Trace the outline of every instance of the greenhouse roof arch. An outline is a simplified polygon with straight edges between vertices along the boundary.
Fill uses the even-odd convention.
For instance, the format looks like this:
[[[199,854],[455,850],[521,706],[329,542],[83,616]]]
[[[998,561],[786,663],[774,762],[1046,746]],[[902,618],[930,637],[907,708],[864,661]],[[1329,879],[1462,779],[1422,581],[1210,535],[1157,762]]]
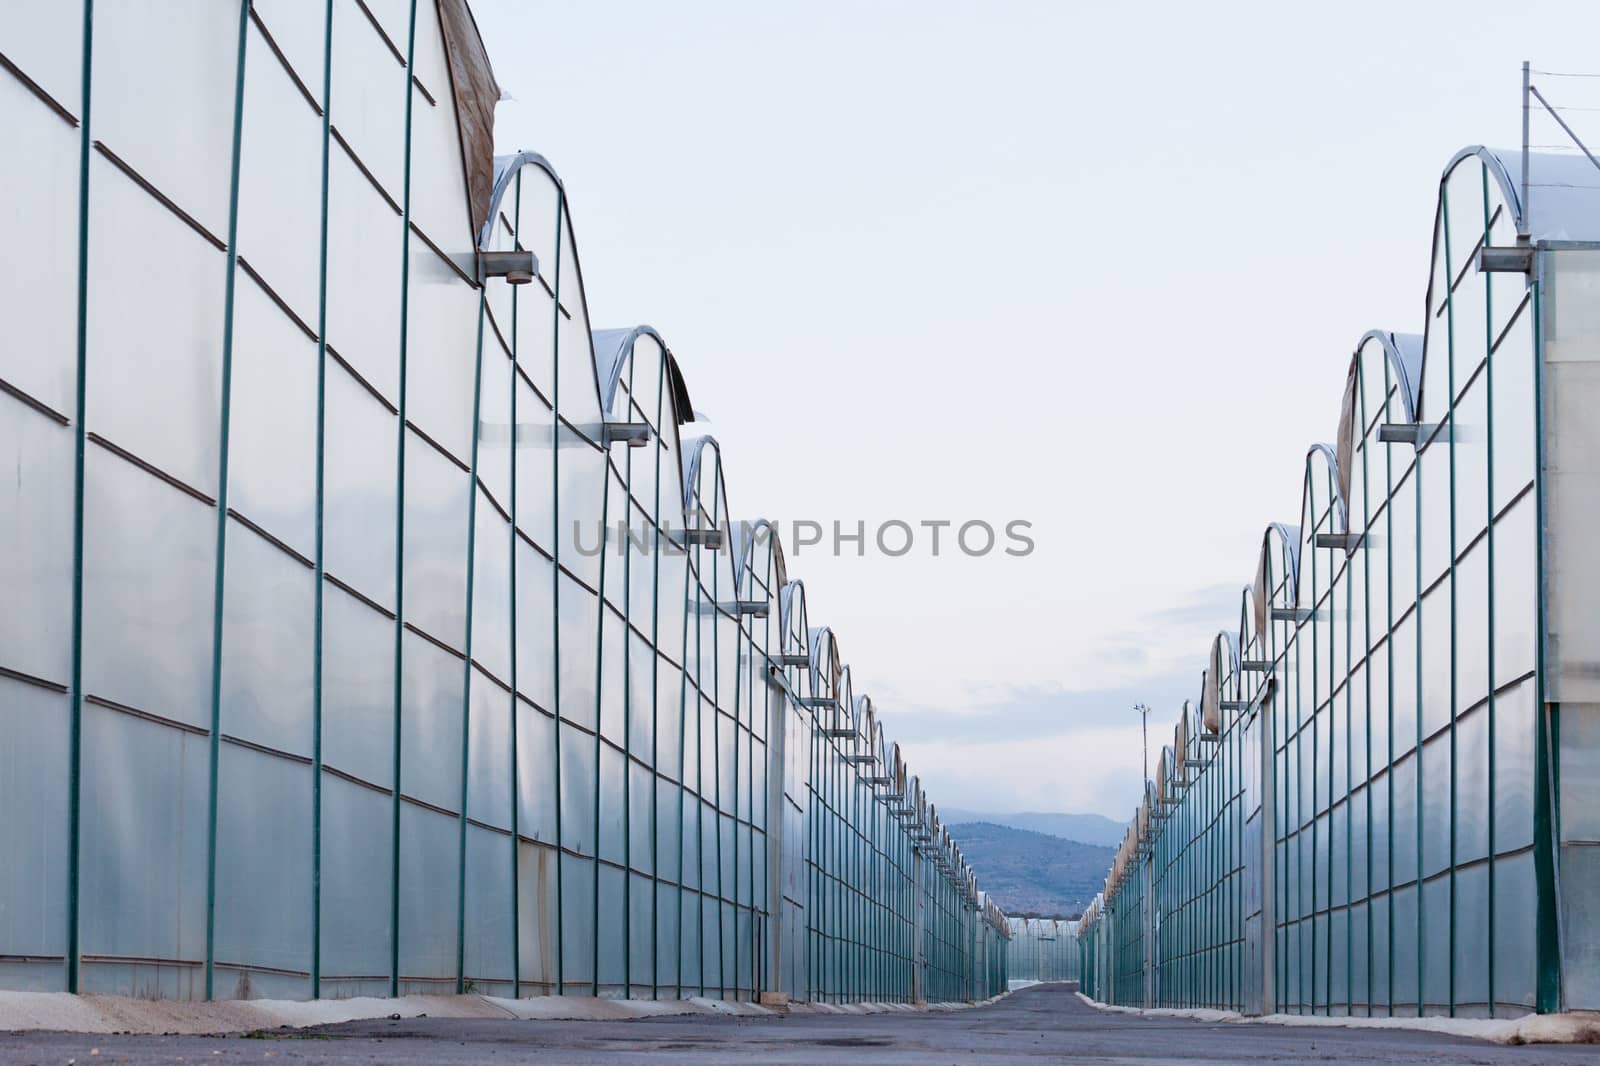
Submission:
[[[1298,580],[1300,541],[1298,528],[1279,522],[1271,522],[1263,533],[1252,597],[1254,613],[1255,632],[1258,636],[1266,633],[1269,608],[1273,606],[1294,607],[1293,596]],[[1279,582],[1271,580],[1274,571],[1271,565],[1271,552],[1274,535],[1276,536],[1284,564],[1284,573],[1280,575],[1291,594],[1287,603],[1272,604],[1274,590],[1280,587]]]
[[[615,399],[624,369],[638,339],[643,336],[654,339],[662,350],[665,366],[666,394],[671,403],[674,427],[695,421],[692,404],[681,368],[674,354],[657,330],[647,325],[641,325],[628,329],[606,329],[593,332],[596,372],[599,385],[602,410],[608,416],[614,412]]]
[[[1200,706],[1201,725],[1206,732],[1214,734],[1222,732],[1222,701],[1232,699],[1239,675],[1239,647],[1235,635],[1225,630],[1217,633],[1212,642],[1207,667],[1202,676],[1202,692]]]
[[[786,562],[777,530],[768,519],[759,519],[752,522],[740,521],[732,523],[733,555],[737,582],[742,588],[756,561],[758,551],[764,542],[771,564],[774,589],[781,590],[786,589],[788,584]]]
[[[811,629],[808,624],[808,612],[803,579],[792,579],[783,584],[779,599],[780,623],[783,631],[781,652],[787,653],[802,654],[811,660],[812,654]],[[796,647],[791,648],[791,641]]]
[[[1424,303],[1424,346],[1427,351],[1437,308],[1436,287],[1443,284],[1447,293],[1453,290],[1456,274],[1452,266],[1443,279],[1437,276],[1441,253],[1447,242],[1448,186],[1457,169],[1468,163],[1481,163],[1483,175],[1494,180],[1484,188],[1485,198],[1492,189],[1507,210],[1516,229],[1515,243],[1600,241],[1600,173],[1586,156],[1499,149],[1473,144],[1459,151],[1446,165],[1440,177],[1430,249],[1430,274]],[[1430,368],[1425,354],[1419,380],[1417,410],[1426,417]],[[1525,163],[1527,178],[1526,189],[1520,181]]]
[[[1318,590],[1311,586],[1318,581],[1326,581],[1328,575],[1321,573],[1317,552],[1319,535],[1328,534],[1337,537],[1348,533],[1347,513],[1341,490],[1341,477],[1334,448],[1326,443],[1318,443],[1308,447],[1303,466],[1299,535],[1299,562],[1296,568],[1296,592],[1293,604],[1311,606],[1318,596]],[[1324,542],[1323,547],[1335,542]],[[1309,556],[1310,565],[1304,565]]]
[[[685,435],[682,454],[683,474],[683,513],[686,528],[697,528],[699,513],[697,499],[703,505],[705,498],[701,481],[704,468],[703,458],[708,448],[714,455],[712,497],[713,509],[706,515],[710,520],[709,528],[716,528],[728,521],[727,494],[721,467],[720,443],[709,433]]]
[[[1456,153],[1444,168],[1440,178],[1441,189],[1457,166],[1470,159],[1479,160],[1499,187],[1500,194],[1511,211],[1519,232],[1526,233],[1530,240],[1600,241],[1600,174],[1585,156],[1532,151],[1527,154],[1529,190],[1525,204],[1521,193],[1520,176],[1523,154],[1520,149],[1497,149],[1482,145],[1469,145]]]
[[[600,380],[595,366],[596,358],[577,239],[564,184],[547,158],[538,152],[521,151],[494,157],[494,178],[487,214],[477,234],[478,252],[491,252],[496,233],[495,222],[504,219],[503,210],[508,192],[517,191],[512,204],[518,204],[523,197],[517,180],[524,170],[536,171],[554,189],[557,208],[555,232],[533,235],[535,255],[550,255],[541,242],[552,238],[555,263],[535,263],[535,275],[561,308],[557,320],[556,366],[566,368],[565,377],[559,377],[552,399],[558,411],[575,424],[584,416],[574,416],[573,406],[588,407],[592,402],[594,414],[602,410]],[[570,327],[581,335],[583,348],[582,369],[570,343],[559,340],[568,327],[561,320],[564,315],[570,322]],[[577,290],[576,301],[560,292],[568,267]],[[553,288],[544,278],[546,268],[556,276]],[[574,373],[588,379],[581,383],[573,381]],[[563,250],[570,256],[570,264],[562,262]],[[525,245],[519,232],[516,243],[519,248]]]

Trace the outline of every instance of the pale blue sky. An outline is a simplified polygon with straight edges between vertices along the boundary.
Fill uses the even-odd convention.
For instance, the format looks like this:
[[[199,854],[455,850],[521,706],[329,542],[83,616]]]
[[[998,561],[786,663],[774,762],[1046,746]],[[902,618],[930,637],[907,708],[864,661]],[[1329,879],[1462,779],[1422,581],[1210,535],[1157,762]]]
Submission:
[[[1332,436],[1350,350],[1367,328],[1420,329],[1437,176],[1458,147],[1519,141],[1519,61],[1554,70],[1600,70],[1600,4],[1358,1],[1337,5],[1050,2],[572,3],[472,2],[502,85],[498,147],[542,151],[566,181],[595,326],[655,325],[668,340],[722,443],[734,516],[816,521],[1031,520],[1038,550],[1026,557],[800,555],[790,569],[806,580],[813,618],[834,625],[860,691],[870,692],[938,801],[965,807],[1076,810],[1126,817],[1138,797],[1137,697],[1153,704],[1152,743],[1169,734],[1179,700],[1196,689],[1210,633],[1231,625],[1266,521],[1296,521],[1305,447]],[[1546,80],[1560,102],[1600,107],[1600,80]]]

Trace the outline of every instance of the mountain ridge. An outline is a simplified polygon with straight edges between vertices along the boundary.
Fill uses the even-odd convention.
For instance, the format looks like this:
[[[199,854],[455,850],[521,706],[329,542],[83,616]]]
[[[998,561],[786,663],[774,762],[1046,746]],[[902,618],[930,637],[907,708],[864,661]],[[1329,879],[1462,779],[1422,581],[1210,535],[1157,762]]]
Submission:
[[[939,816],[945,824],[986,823],[1039,833],[1087,844],[1114,847],[1120,845],[1126,833],[1127,824],[1096,814],[1080,814],[1061,812],[1023,812],[1004,814],[952,807],[940,807]]]
[[[1077,917],[1100,890],[1116,849],[1111,847],[1070,840],[1045,833],[982,821],[946,825],[977,874],[980,885],[1009,916]]]

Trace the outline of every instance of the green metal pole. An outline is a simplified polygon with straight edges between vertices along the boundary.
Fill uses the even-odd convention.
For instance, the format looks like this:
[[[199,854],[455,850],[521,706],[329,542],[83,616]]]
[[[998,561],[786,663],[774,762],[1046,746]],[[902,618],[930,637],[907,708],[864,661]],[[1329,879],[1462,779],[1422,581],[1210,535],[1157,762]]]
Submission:
[[[65,957],[65,983],[68,993],[79,992],[81,954],[80,923],[83,686],[82,682],[85,514],[85,492],[89,222],[92,79],[93,0],[85,0],[82,28],[77,265],[78,296],[76,310],[76,369],[74,423],[74,475],[72,629],[70,675],[70,701],[66,944]]]
[[[231,389],[234,313],[238,254],[237,237],[246,50],[249,22],[250,0],[240,0],[232,140],[221,375],[217,517],[214,580],[214,606],[211,672],[207,833],[206,942],[204,974],[206,1000],[212,1000],[214,990],[216,876],[221,708],[221,688],[229,454],[231,419]]]
[[[316,454],[314,531],[313,705],[312,821],[313,841],[310,990],[312,998],[320,998],[321,986],[323,713],[325,560],[326,437],[327,317],[328,251],[330,167],[333,0],[326,0],[324,15],[324,76],[322,85],[317,346]]]
[[[411,173],[414,91],[411,80],[414,61],[416,0],[410,0],[405,81],[406,92],[402,228],[401,289],[398,356],[399,400],[397,414],[397,462],[395,612],[392,757],[393,792],[391,813],[390,956],[390,997],[399,996],[400,897],[403,691],[405,482],[406,466],[408,374],[407,370],[409,290]]]

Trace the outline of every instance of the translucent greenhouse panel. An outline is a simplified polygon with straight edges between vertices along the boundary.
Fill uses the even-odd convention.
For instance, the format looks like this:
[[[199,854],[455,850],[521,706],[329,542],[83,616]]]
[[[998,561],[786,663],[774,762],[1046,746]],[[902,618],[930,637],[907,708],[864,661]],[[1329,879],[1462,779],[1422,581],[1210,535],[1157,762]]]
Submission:
[[[405,620],[435,639],[456,650],[464,648],[465,636],[467,531],[470,481],[466,472],[408,427],[407,432],[404,498],[405,516],[403,553],[405,601]]]
[[[473,538],[472,659],[502,685],[509,686],[511,675],[511,631],[514,590],[511,579],[512,532],[509,524],[481,488],[475,493],[477,510]]]
[[[341,148],[330,151],[328,207],[327,340],[331,350],[391,405],[399,405],[399,343],[401,320],[401,258],[405,237],[398,212],[368,180],[351,156]],[[334,15],[336,26],[349,3]],[[352,12],[351,22],[362,22],[359,12]],[[340,69],[337,51],[334,69]],[[341,87],[334,85],[336,101]]]
[[[1600,431],[1592,414],[1600,395],[1600,249],[1545,251],[1544,329],[1545,351],[1544,409],[1546,530],[1547,660],[1546,699],[1563,703],[1600,703],[1600,622],[1591,606],[1600,595],[1600,572],[1588,547],[1600,516]]]
[[[322,86],[327,26],[320,8],[308,7],[293,0],[251,0],[256,18],[269,32],[284,63],[293,71],[300,82],[309,88]],[[252,42],[247,55],[247,70],[262,54]],[[254,113],[247,102],[247,115]]]
[[[519,535],[514,545],[516,577],[515,598],[517,688],[519,696],[553,713],[555,702],[554,632],[556,627],[552,611],[554,569],[550,561]]]
[[[598,601],[594,593],[563,571],[557,577],[559,660],[554,664],[559,673],[558,695],[562,720],[578,725],[592,734],[597,726],[596,658],[598,651]]]
[[[1499,860],[1494,865],[1496,912],[1493,944],[1495,1003],[1532,1011],[1536,1001],[1536,893],[1533,855],[1531,851],[1524,852]]]
[[[0,897],[9,902],[0,911],[0,943],[7,945],[8,960],[0,963],[0,980],[6,988],[29,991],[63,991],[66,973],[59,960],[64,955],[67,927],[67,790],[57,784],[67,777],[69,762],[70,704],[67,694],[0,676],[0,735],[27,740],[0,745],[0,852],[9,858],[0,868]]]
[[[1595,862],[1600,825],[1590,793],[1600,760],[1600,625],[1592,606],[1600,592],[1600,572],[1590,547],[1600,511],[1600,431],[1592,414],[1600,392],[1600,248],[1548,250],[1542,256],[1545,276],[1544,303],[1545,567],[1546,623],[1545,700],[1560,706],[1558,822],[1562,836],[1560,854],[1563,932],[1564,1007],[1600,1008],[1600,948],[1595,947],[1600,929],[1600,863]]]
[[[397,416],[342,367],[330,362],[326,377],[326,409],[324,535],[324,564],[326,572],[382,607],[393,610],[396,592],[396,446]]]
[[[560,949],[562,994],[593,995],[596,927],[596,914],[593,890],[596,875],[593,859],[563,853],[561,860],[562,887],[560,901]]]
[[[317,374],[317,348],[256,283],[242,275],[237,280],[230,410],[230,442],[228,490],[229,507],[308,560],[315,554]]]
[[[410,81],[403,59],[408,43],[409,31],[403,15],[386,35],[364,13],[359,0],[339,0],[333,7],[331,123],[390,199],[398,203],[403,195],[406,139],[406,107]]]
[[[518,799],[517,815],[519,836],[527,840],[556,845],[557,803],[555,784],[555,723],[553,718],[519,699],[516,706],[517,724],[516,759]]]
[[[140,0],[95,9],[92,88],[94,135],[214,235],[227,233],[235,86],[239,56],[239,11],[236,5],[183,0],[174,5],[161,0]],[[175,294],[185,291],[180,284],[167,284],[154,291]],[[146,314],[139,317],[152,324],[160,319]],[[150,199],[151,210],[166,210]]]
[[[90,446],[85,467],[84,624],[83,674],[85,692],[206,730],[210,723],[210,656],[194,652],[211,644],[213,629],[215,510],[103,449]]]
[[[626,685],[628,672],[628,629],[619,613],[609,605],[603,605],[599,610],[601,644],[599,652],[600,689],[598,694],[599,728],[601,736],[620,750],[625,743],[627,731],[628,694]],[[609,559],[608,569],[621,570],[619,560]],[[607,585],[613,584],[608,573]]]
[[[310,992],[309,972],[312,943],[312,770],[308,763],[271,755],[224,742],[219,748],[216,877],[215,994],[220,998],[306,999]]]
[[[467,812],[472,821],[509,832],[512,824],[512,758],[511,731],[512,699],[506,690],[473,666],[470,677],[471,690],[468,747]],[[541,772],[543,767],[528,767],[529,774]]]
[[[326,765],[383,790],[393,786],[394,661],[394,621],[332,584],[324,588],[323,648],[323,757]]]
[[[459,659],[408,630],[402,634],[401,789],[405,795],[448,811],[458,811],[461,800],[461,758],[463,739],[463,666]]]
[[[648,876],[654,871],[652,826],[655,816],[653,801],[653,776],[647,767],[634,760],[628,764],[628,860],[631,868]]]
[[[653,990],[652,960],[654,953],[655,932],[653,923],[656,889],[651,878],[639,873],[632,873],[629,880],[628,921],[629,934],[628,947],[628,978],[632,986],[633,995],[641,996]]]
[[[388,994],[391,953],[392,793],[354,782],[325,769],[322,787],[322,848],[321,933],[322,995],[327,996],[383,995]]]
[[[1519,303],[1516,318],[1507,328],[1491,358],[1493,374],[1491,408],[1493,435],[1492,474],[1494,482],[1494,507],[1497,513],[1527,488],[1536,473],[1537,407],[1534,388],[1536,365],[1533,337],[1534,314],[1526,298]]]
[[[28,144],[28,151],[9,151],[0,156],[0,184],[16,203],[29,205],[29,210],[10,210],[0,215],[0,245],[26,257],[31,269],[10,271],[7,285],[0,289],[0,319],[7,323],[7,343],[0,347],[0,378],[65,416],[75,405],[77,284],[62,281],[77,278],[79,131],[60,118],[12,77],[0,77],[0,122],[17,144]],[[60,72],[80,66],[82,26],[80,4],[9,7],[0,12],[0,39],[5,40],[7,55],[39,83],[52,84]],[[76,100],[76,79],[66,95],[55,95],[58,101]],[[25,32],[9,24],[24,11]],[[36,64],[25,53],[38,51]],[[70,51],[70,62],[59,53]]]
[[[407,418],[445,452],[462,464],[470,463],[473,431],[475,355],[479,297],[453,264],[437,255],[419,236],[411,235],[406,315],[407,387]],[[498,358],[491,339],[484,338],[485,357]]]
[[[508,835],[470,824],[467,829],[465,918],[463,948],[464,989],[470,993],[511,997],[515,945],[510,935],[513,914],[512,883],[513,843]]]
[[[598,867],[597,904],[597,962],[596,981],[600,995],[621,997],[628,981],[628,943],[626,936],[628,924],[623,918],[631,913],[625,900],[627,877],[625,870],[602,862]]]
[[[0,12],[0,39],[5,40],[8,59],[74,116],[81,113],[81,85],[84,23],[82,2],[68,1],[34,10],[27,7],[8,8]],[[14,80],[7,79],[8,84],[21,88]]]
[[[620,866],[627,861],[627,843],[624,833],[624,824],[627,811],[625,789],[627,766],[621,749],[603,741],[599,745],[599,765],[598,782],[590,782],[590,788],[599,788],[598,805],[599,818],[598,843],[600,858]],[[621,893],[619,881],[617,901],[620,906]]]
[[[314,613],[315,575],[310,568],[231,518],[228,523],[222,607],[221,728],[223,734],[309,759],[313,746],[313,642],[308,638]]]
[[[182,221],[104,157],[96,154],[90,161],[91,198],[88,285],[95,296],[88,313],[87,429],[210,497],[217,494],[220,377],[226,260],[222,251]],[[148,284],[151,276],[164,279],[159,287]],[[148,417],[153,409],[163,412],[160,420]]]
[[[514,370],[512,363],[494,337],[486,321],[481,371],[482,377],[477,428],[477,475],[484,488],[503,510],[509,511],[512,503],[510,472],[514,434],[511,411]]]
[[[413,60],[411,147],[412,222],[462,270],[470,275],[475,267],[473,252],[476,228],[469,219],[469,206],[457,113],[452,96],[453,86],[436,5],[418,5]]]
[[[319,302],[319,263],[323,204],[321,190],[322,118],[294,80],[298,76],[307,90],[320,98],[322,86],[322,12],[303,7],[298,13],[281,12],[280,25],[287,31],[310,31],[318,38],[315,58],[303,73],[292,72],[274,55],[275,37],[270,42],[256,22],[249,27],[239,179],[238,242],[241,257],[311,332],[317,329]]]
[[[205,925],[208,744],[206,736],[89,703],[83,710],[83,798],[81,898],[82,952],[93,959],[82,964],[80,989],[85,992],[167,998],[198,998],[204,993],[202,966],[206,949]]]
[[[0,485],[0,513],[9,517],[0,523],[0,587],[6,589],[11,609],[0,613],[0,666],[64,687],[70,679],[73,544],[74,435],[71,429],[29,408],[11,396],[0,394],[0,465],[15,472]]]
[[[519,840],[517,853],[518,869],[518,900],[519,970],[522,994],[551,994],[559,991],[555,986],[557,969],[556,962],[561,922],[557,909],[557,865],[560,854],[552,847]]]
[[[404,994],[452,992],[457,973],[456,952],[458,944],[459,828],[458,818],[403,801],[400,810],[400,887],[399,942],[400,992]]]

